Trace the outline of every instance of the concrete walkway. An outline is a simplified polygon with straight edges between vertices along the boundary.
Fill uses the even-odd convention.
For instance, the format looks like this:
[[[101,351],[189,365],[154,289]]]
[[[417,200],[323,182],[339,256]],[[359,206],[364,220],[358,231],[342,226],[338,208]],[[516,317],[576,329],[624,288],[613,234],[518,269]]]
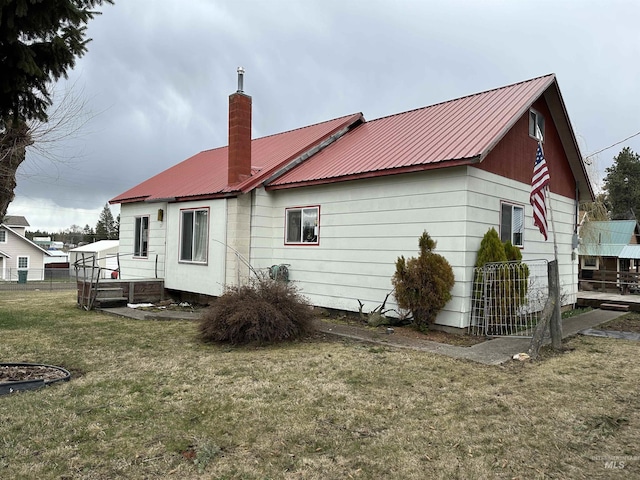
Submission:
[[[334,323],[327,320],[318,320],[314,323],[318,331],[340,337],[398,348],[403,348],[429,352],[444,355],[455,358],[465,359],[488,365],[499,365],[512,359],[515,354],[528,351],[530,338],[514,338],[504,337],[492,339],[469,347],[463,347],[389,334],[385,334],[380,331],[351,325]],[[583,330],[589,329],[625,314],[625,312],[595,309],[586,313],[563,320],[563,337],[572,336]],[[139,310],[126,307],[106,308],[100,310],[109,314],[141,320],[195,320],[199,318],[199,312],[166,310],[162,311],[153,311]]]
[[[528,351],[530,338],[518,338],[502,337],[489,340],[470,347],[463,347],[422,340],[409,339],[392,334],[388,335],[357,327],[335,324],[324,321],[318,321],[317,328],[322,332],[348,338],[399,348],[406,348],[449,356],[454,358],[465,359],[488,365],[499,365],[512,359],[515,354]],[[589,329],[622,315],[627,312],[603,310],[598,309],[563,320],[563,337],[573,336],[583,329]]]

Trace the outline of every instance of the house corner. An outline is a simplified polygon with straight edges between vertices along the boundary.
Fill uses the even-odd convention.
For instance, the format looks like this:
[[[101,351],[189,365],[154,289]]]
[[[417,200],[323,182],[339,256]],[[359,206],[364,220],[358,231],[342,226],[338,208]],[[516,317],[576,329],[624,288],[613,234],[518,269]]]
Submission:
[[[227,201],[227,238],[226,243],[227,245],[225,263],[225,285],[229,286],[234,285],[240,285],[245,283],[249,280],[250,272],[249,257],[250,259],[250,241],[251,229],[250,225],[251,211],[251,193],[239,195]]]

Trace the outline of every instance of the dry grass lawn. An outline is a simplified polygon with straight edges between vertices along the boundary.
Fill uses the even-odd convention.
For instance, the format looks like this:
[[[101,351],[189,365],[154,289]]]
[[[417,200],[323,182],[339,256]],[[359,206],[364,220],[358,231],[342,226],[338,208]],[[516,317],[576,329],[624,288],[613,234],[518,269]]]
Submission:
[[[194,323],[137,321],[76,309],[73,292],[0,293],[0,357],[3,362],[38,362],[63,366],[74,374],[73,381],[39,390],[0,397],[0,479],[218,478],[239,479],[426,479],[640,478],[640,417],[638,343],[602,338],[577,337],[568,342],[569,351],[561,355],[549,355],[539,363],[513,363],[496,368],[424,353],[321,338],[289,345],[264,348],[237,348],[200,344]]]

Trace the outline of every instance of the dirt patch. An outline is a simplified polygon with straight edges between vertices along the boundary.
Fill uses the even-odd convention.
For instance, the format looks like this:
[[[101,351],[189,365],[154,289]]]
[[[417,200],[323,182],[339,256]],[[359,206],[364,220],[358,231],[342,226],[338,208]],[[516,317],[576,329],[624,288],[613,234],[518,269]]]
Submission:
[[[640,313],[633,312],[619,317],[604,324],[602,324],[595,328],[601,330],[608,330],[628,332],[640,333]]]
[[[0,367],[0,383],[34,380],[44,380],[45,382],[49,382],[64,378],[68,375],[64,371],[54,367],[39,365],[30,365],[8,366],[4,365]]]
[[[426,332],[422,332],[410,326],[404,326],[400,327],[392,327],[394,331],[394,335],[400,336],[411,339],[431,341],[446,344],[466,347],[475,345],[485,341],[484,337],[450,333],[437,330],[430,330]],[[384,331],[382,327],[380,331]]]
[[[401,337],[408,340],[408,343],[418,343],[424,341],[428,341],[464,347],[469,347],[483,342],[487,339],[483,337],[450,333],[437,330],[430,330],[426,332],[422,332],[410,326],[394,326],[390,327],[386,326],[373,327],[369,326],[364,322],[357,320],[343,320],[332,318],[324,318],[323,321],[338,326],[348,327],[351,334],[356,334],[361,331],[363,339],[373,336],[383,338],[389,334],[387,329],[390,328],[390,333],[396,337]]]

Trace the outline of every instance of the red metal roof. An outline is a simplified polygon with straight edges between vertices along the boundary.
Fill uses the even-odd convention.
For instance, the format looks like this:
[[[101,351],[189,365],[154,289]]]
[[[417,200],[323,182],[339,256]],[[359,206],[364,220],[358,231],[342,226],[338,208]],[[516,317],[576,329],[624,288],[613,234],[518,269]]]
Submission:
[[[550,74],[530,80],[368,122],[358,113],[291,131],[252,140],[252,175],[238,185],[227,186],[227,147],[204,151],[172,167],[114,198],[109,203],[123,203],[140,201],[181,200],[230,196],[264,185],[269,189],[276,189],[409,172],[479,162],[486,156],[539,97],[550,92],[561,110],[557,115],[566,119],[567,145],[574,144],[570,154],[570,162],[582,190],[593,193],[554,75]]]
[[[528,108],[556,79],[552,74],[500,88],[367,122],[354,129],[335,143],[269,184],[269,187],[282,188],[299,185],[319,183],[340,179],[361,178],[428,169],[448,165],[477,162],[484,158]]]
[[[241,191],[247,191],[259,184],[280,168],[295,159],[314,146],[325,140],[335,133],[353,124],[363,120],[362,115],[358,113],[302,128],[252,140],[252,176],[238,185],[227,186],[227,146],[201,152],[162,172],[110,200],[110,203],[124,203],[140,201],[182,200],[232,195]]]

